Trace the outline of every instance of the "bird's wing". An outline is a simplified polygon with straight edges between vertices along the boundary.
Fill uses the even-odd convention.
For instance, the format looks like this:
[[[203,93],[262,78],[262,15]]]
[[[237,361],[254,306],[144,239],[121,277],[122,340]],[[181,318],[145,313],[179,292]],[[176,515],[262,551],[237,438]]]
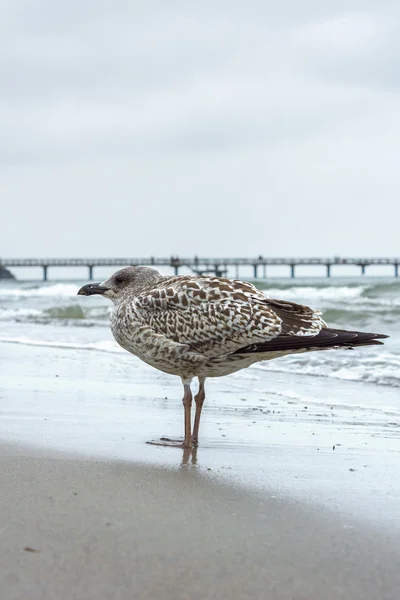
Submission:
[[[315,336],[325,325],[319,312],[307,307],[282,301],[271,300],[251,284],[239,281],[210,277],[181,277],[164,279],[149,292],[133,299],[136,318],[148,326],[156,333],[164,336],[174,342],[187,345],[194,351],[200,353],[204,356],[212,357],[231,354],[254,343],[264,343],[281,336]]]

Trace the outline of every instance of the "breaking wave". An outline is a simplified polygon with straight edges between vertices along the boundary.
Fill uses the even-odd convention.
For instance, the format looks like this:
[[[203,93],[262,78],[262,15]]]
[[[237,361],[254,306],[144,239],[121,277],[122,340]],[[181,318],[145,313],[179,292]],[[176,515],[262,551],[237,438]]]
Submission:
[[[337,287],[333,286],[321,287],[295,286],[286,288],[276,287],[271,288],[266,286],[261,286],[265,294],[272,298],[279,298],[285,300],[290,300],[294,301],[305,298],[316,300],[333,300],[337,301],[341,299],[355,298],[359,298],[365,289],[361,286],[349,286]]]
[[[8,286],[0,287],[0,298],[8,298],[39,297],[55,297],[76,296],[80,286],[73,284],[63,284],[59,283],[57,284],[48,286],[44,285],[40,285],[29,287],[21,287],[17,288]]]
[[[350,351],[329,351],[325,353],[316,353],[299,356],[290,356],[269,362],[259,363],[253,366],[254,369],[311,376],[363,382],[394,387],[400,387],[400,354],[386,352],[380,347],[380,353],[375,355],[364,350],[362,354],[355,354],[349,359]]]
[[[370,279],[368,282],[349,282],[345,284],[333,279],[328,285],[326,280],[308,281],[297,284],[292,281],[256,280],[255,285],[266,292],[268,296],[286,298],[307,297],[311,298],[340,300],[340,298],[356,298],[361,296],[365,298],[394,297],[400,297],[400,281],[396,280],[373,283]],[[8,283],[1,282],[0,287],[0,297],[66,297],[72,297],[76,295],[80,285],[76,283],[32,284],[22,284],[18,286],[16,282]]]
[[[42,309],[17,307],[5,308],[0,307],[0,321],[29,322],[34,322],[44,324],[56,321],[70,322],[80,322],[79,325],[86,325],[90,326],[94,324],[104,325],[108,323],[111,311],[111,306],[99,307],[84,307],[77,303],[75,304],[54,306]]]

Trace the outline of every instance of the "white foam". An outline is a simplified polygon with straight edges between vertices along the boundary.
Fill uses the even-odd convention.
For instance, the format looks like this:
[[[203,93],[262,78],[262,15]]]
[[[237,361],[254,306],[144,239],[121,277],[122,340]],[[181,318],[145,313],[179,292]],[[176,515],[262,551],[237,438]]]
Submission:
[[[331,300],[338,300],[346,298],[359,298],[365,289],[365,286],[346,286],[340,287],[336,286],[318,287],[311,287],[293,286],[293,287],[281,289],[282,288],[266,288],[262,290],[269,298],[277,298],[291,300],[293,301],[300,298],[308,298],[314,300],[320,300],[324,299]]]
[[[78,285],[70,284],[60,284],[50,285],[52,286],[42,286],[28,289],[20,288],[0,288],[0,297],[65,297],[76,296],[79,289]]]
[[[285,359],[256,364],[251,368],[284,373],[295,373],[301,375],[331,378],[350,381],[357,381],[395,387],[400,387],[400,354],[381,351],[380,356],[364,353],[350,359],[342,353],[332,350],[324,354],[316,353],[312,356],[308,354],[301,357],[285,357]]]
[[[42,315],[42,311],[32,308],[12,308],[8,309],[0,309],[0,321],[7,321],[17,319],[24,319],[35,318]]]
[[[19,336],[17,337],[0,337],[0,342],[26,345],[33,346],[48,347],[74,349],[91,350],[104,352],[117,353],[123,353],[125,352],[116,342],[108,340],[102,340],[95,342],[83,344],[72,342],[62,342],[64,341],[57,342],[35,339],[24,336]]]
[[[0,321],[17,321],[36,322],[41,319],[49,320],[50,319],[56,320],[58,319],[74,321],[80,321],[79,325],[85,324],[89,325],[94,324],[98,324],[102,326],[108,321],[112,311],[112,307],[88,307],[82,308],[80,305],[76,304],[70,306],[61,304],[42,310],[34,308],[26,308],[16,307],[12,304],[9,308],[0,307]]]

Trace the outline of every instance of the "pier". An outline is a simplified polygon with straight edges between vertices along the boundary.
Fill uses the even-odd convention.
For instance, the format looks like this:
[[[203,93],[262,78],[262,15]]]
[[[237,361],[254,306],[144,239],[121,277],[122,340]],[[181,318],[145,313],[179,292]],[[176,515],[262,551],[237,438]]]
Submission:
[[[174,256],[163,258],[156,257],[134,258],[22,258],[0,259],[0,267],[11,269],[16,268],[38,267],[42,269],[43,280],[48,281],[49,269],[53,267],[83,267],[87,269],[88,279],[93,280],[95,267],[115,267],[115,269],[130,265],[139,266],[170,267],[177,276],[183,267],[197,274],[211,274],[219,276],[227,275],[228,268],[234,268],[236,278],[240,278],[240,267],[252,267],[254,280],[260,277],[266,278],[269,267],[284,266],[288,267],[288,273],[292,278],[296,277],[296,267],[303,266],[324,266],[327,278],[332,275],[332,268],[335,267],[335,274],[340,276],[340,267],[347,266],[355,266],[359,267],[361,275],[365,275],[369,266],[392,266],[394,276],[399,277],[400,258],[343,258],[339,257],[329,258],[268,258],[261,256],[251,258],[222,258],[184,257]]]

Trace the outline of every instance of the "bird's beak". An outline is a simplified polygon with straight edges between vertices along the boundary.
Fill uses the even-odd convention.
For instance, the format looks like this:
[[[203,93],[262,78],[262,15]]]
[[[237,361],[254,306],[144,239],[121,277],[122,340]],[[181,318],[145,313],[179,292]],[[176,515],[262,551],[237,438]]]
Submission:
[[[104,286],[99,283],[94,283],[92,284],[88,284],[81,287],[77,293],[77,295],[82,295],[86,296],[98,294],[102,295],[110,288],[108,288]]]

